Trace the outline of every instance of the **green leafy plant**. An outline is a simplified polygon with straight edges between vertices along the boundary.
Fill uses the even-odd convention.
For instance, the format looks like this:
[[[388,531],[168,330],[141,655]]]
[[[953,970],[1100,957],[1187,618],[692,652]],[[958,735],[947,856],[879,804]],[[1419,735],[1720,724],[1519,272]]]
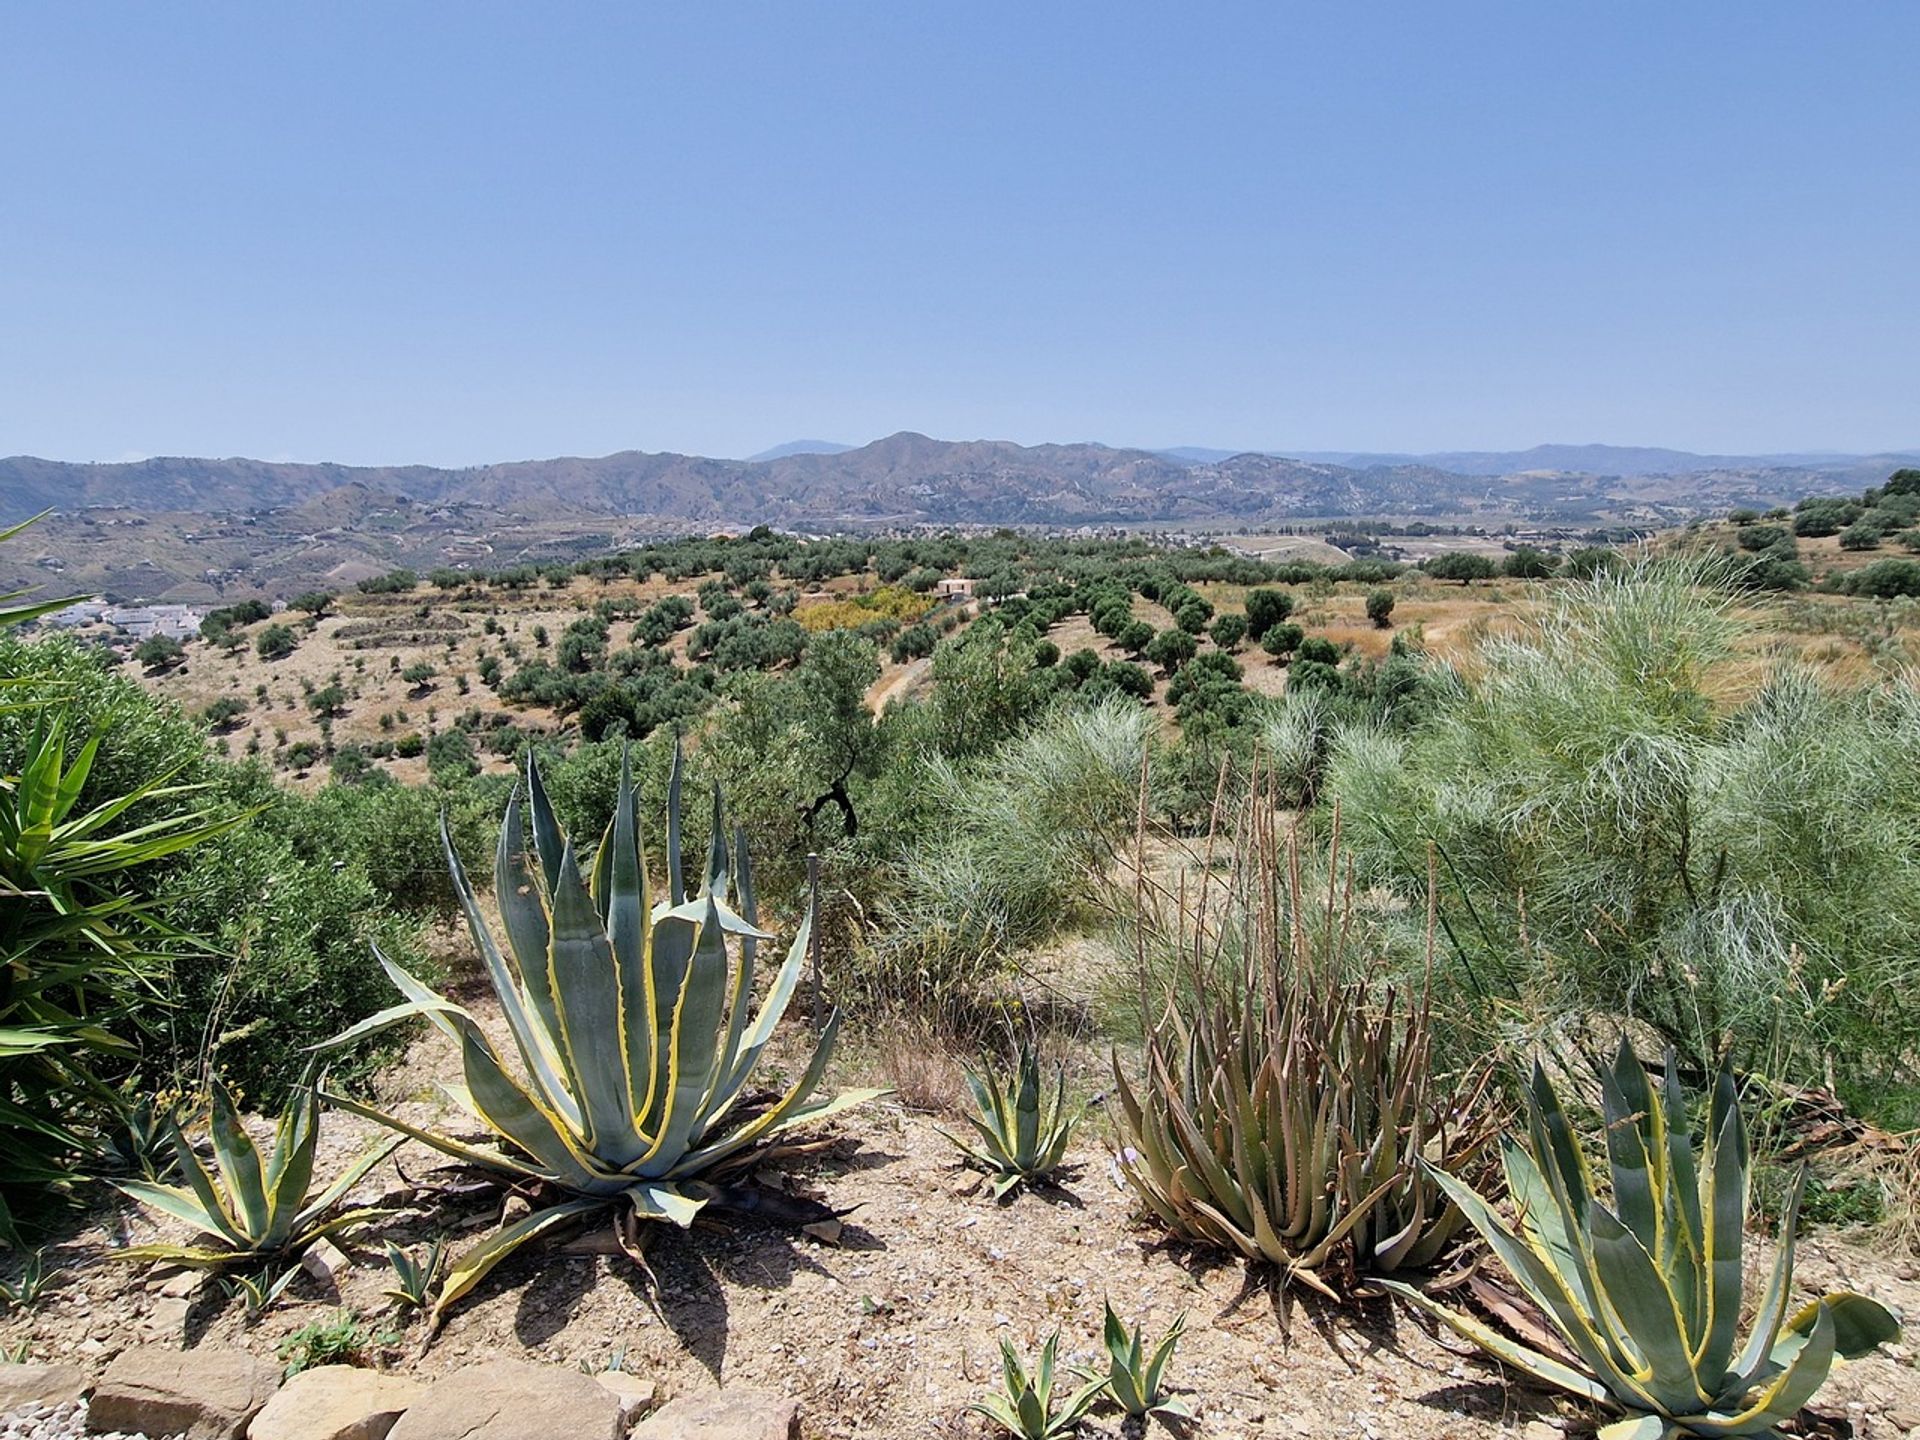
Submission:
[[[1144,1011],[1146,1074],[1136,1085],[1113,1061],[1122,1137],[1119,1166],[1147,1206],[1174,1234],[1282,1266],[1289,1277],[1336,1298],[1335,1280],[1431,1265],[1464,1228],[1463,1216],[1419,1162],[1430,1159],[1460,1174],[1479,1169],[1494,1139],[1483,1069],[1456,1082],[1437,1073],[1432,1060],[1432,1028],[1425,995],[1411,1003],[1366,976],[1386,958],[1369,950],[1348,888],[1329,878],[1326,902],[1309,899],[1297,842],[1277,840],[1274,805],[1256,795],[1245,808],[1231,873],[1197,901],[1182,899],[1172,922],[1141,918],[1175,959],[1165,994]],[[1325,873],[1338,878],[1343,868],[1336,825]]]
[[[990,1060],[978,1067],[962,1067],[977,1111],[965,1117],[981,1139],[978,1145],[947,1134],[973,1164],[991,1174],[994,1199],[1005,1199],[1018,1185],[1045,1182],[1059,1167],[1072,1132],[1081,1115],[1067,1105],[1065,1067],[1059,1066],[1051,1106],[1045,1105],[1038,1054],[1030,1042],[1022,1038],[1013,1075],[997,1075]]]
[[[803,1073],[778,1101],[746,1119],[736,1114],[746,1086],[801,978],[813,916],[808,913],[757,1014],[752,1014],[756,946],[771,936],[760,929],[744,835],[730,848],[717,789],[705,882],[689,896],[682,865],[681,762],[677,750],[668,789],[665,899],[652,903],[630,768],[623,758],[614,815],[585,878],[575,848],[562,832],[531,756],[524,785],[510,798],[496,857],[495,890],[509,946],[504,953],[490,935],[450,839],[442,841],[463,909],[513,1040],[519,1064],[510,1067],[471,1014],[380,957],[406,1001],[336,1037],[339,1045],[398,1020],[423,1015],[461,1046],[465,1085],[456,1097],[501,1144],[491,1148],[420,1129],[346,1096],[328,1098],[472,1165],[546,1185],[563,1196],[483,1241],[452,1264],[433,1310],[434,1324],[506,1254],[560,1223],[616,1206],[626,1222],[666,1219],[685,1227],[718,1191],[714,1181],[754,1164],[759,1144],[882,1092],[852,1091],[824,1101],[811,1098],[833,1051],[840,1015],[830,1017]]]
[[[54,599],[30,600],[23,604],[13,604],[31,593],[28,589],[0,593],[0,630],[20,625],[73,603],[83,597],[73,596]],[[13,538],[51,511],[44,511],[38,515],[0,530],[0,543]]]
[[[1169,1422],[1190,1419],[1191,1411],[1184,1401],[1165,1392],[1161,1379],[1184,1328],[1185,1316],[1179,1316],[1147,1358],[1141,1326],[1129,1332],[1108,1302],[1105,1309],[1104,1341],[1111,1360],[1105,1387],[1129,1417],[1153,1416]]]
[[[385,1242],[385,1251],[396,1282],[384,1292],[398,1305],[410,1309],[425,1308],[445,1268],[447,1239],[443,1234],[434,1238],[423,1260],[417,1259],[391,1239]]]
[[[163,962],[156,952],[164,927],[154,918],[152,900],[127,883],[129,873],[217,835],[245,816],[216,819],[207,811],[187,811],[144,823],[126,818],[136,805],[180,799],[201,787],[171,784],[176,770],[95,805],[81,804],[103,738],[97,734],[67,757],[67,714],[46,703],[26,737],[17,774],[0,774],[0,1174],[9,1183],[55,1184],[73,1179],[77,1160],[91,1148],[91,1122],[118,1113],[121,1102],[108,1077],[131,1062],[135,1048],[115,1027],[154,999],[153,978]]]
[[[25,1309],[35,1304],[57,1281],[61,1273],[59,1267],[47,1267],[44,1249],[34,1249],[25,1255],[18,1271],[11,1281],[0,1281],[0,1303],[11,1309]]]
[[[237,1295],[241,1297],[249,1320],[256,1319],[275,1304],[301,1272],[300,1264],[296,1263],[283,1267],[267,1266],[252,1270],[241,1270],[217,1277],[223,1292],[230,1297]]]
[[[146,1244],[114,1252],[125,1260],[156,1260],[198,1269],[238,1269],[297,1257],[315,1241],[389,1212],[366,1208],[337,1213],[337,1204],[369,1171],[402,1143],[403,1136],[391,1137],[357,1161],[317,1195],[309,1195],[320,1128],[320,1103],[316,1090],[307,1084],[292,1091],[277,1121],[271,1151],[265,1156],[241,1123],[233,1095],[221,1081],[213,1081],[209,1121],[215,1164],[211,1169],[196,1152],[181,1127],[171,1119],[165,1121],[185,1184],[173,1185],[141,1180],[116,1181],[118,1189],[155,1210],[193,1225],[216,1243],[208,1245]]]
[[[1036,1369],[1031,1374],[1008,1338],[1000,1341],[1003,1366],[1001,1391],[968,1406],[969,1410],[985,1416],[1021,1440],[1050,1440],[1071,1433],[1107,1389],[1106,1379],[1093,1380],[1071,1395],[1057,1413],[1052,1406],[1059,1332],[1054,1332],[1043,1344]]]
[[[1684,1436],[1772,1436],[1814,1396],[1837,1358],[1855,1358],[1900,1337],[1899,1321],[1880,1303],[1849,1291],[1825,1295],[1788,1315],[1803,1172],[1789,1196],[1769,1277],[1745,1340],[1736,1352],[1745,1293],[1743,1253],[1751,1176],[1748,1136],[1731,1073],[1722,1069],[1711,1098],[1704,1145],[1696,1155],[1672,1052],[1658,1088],[1624,1039],[1612,1067],[1600,1073],[1611,1200],[1603,1200],[1572,1124],[1545,1072],[1537,1064],[1528,1093],[1528,1140],[1505,1143],[1505,1169],[1515,1215],[1509,1223],[1467,1185],[1435,1168],[1432,1176],[1461,1208],[1521,1289],[1540,1308],[1566,1348],[1562,1354],[1519,1342],[1400,1283],[1387,1287],[1510,1366],[1579,1397],[1623,1409],[1628,1417],[1601,1429],[1603,1440],[1661,1440]]]
[[[290,1333],[277,1343],[276,1352],[285,1364],[285,1375],[289,1378],[303,1370],[336,1364],[363,1365],[369,1350],[395,1343],[398,1337],[390,1332],[376,1331],[364,1322],[351,1309],[342,1309],[328,1319],[309,1323]]]

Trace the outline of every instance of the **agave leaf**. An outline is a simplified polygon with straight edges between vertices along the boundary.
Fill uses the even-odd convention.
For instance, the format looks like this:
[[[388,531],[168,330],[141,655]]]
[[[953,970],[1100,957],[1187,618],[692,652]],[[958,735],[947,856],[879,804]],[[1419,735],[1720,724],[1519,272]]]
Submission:
[[[1473,1317],[1436,1302],[1411,1285],[1388,1278],[1379,1278],[1373,1283],[1415,1306],[1506,1364],[1577,1397],[1603,1403],[1612,1398],[1608,1388],[1599,1381],[1506,1336]]]
[[[1596,1433],[1596,1440],[1663,1440],[1678,1433],[1677,1428],[1672,1426],[1662,1416],[1647,1414],[1616,1421],[1601,1427]]]
[[[1644,1408],[1655,1408],[1655,1400],[1642,1383],[1621,1365],[1589,1315],[1581,1310],[1569,1291],[1565,1277],[1542,1256],[1508,1230],[1483,1199],[1458,1180],[1444,1172],[1429,1168],[1429,1173],[1465,1215],[1530,1299],[1552,1320],[1573,1351],[1601,1378],[1583,1383],[1600,1387],[1601,1396],[1633,1396]],[[1559,1370],[1576,1375],[1569,1367],[1550,1361]],[[1469,1338],[1478,1338],[1454,1324],[1456,1330]],[[1573,1393],[1587,1393],[1584,1386]],[[1431,1306],[1435,1314],[1443,1307]]]
[[[653,1144],[641,1158],[642,1172],[662,1156],[677,1157],[685,1153],[703,1122],[700,1107],[712,1075],[716,1043],[727,990],[728,957],[717,904],[710,894],[706,901],[706,916],[700,927],[672,1019],[668,1060],[669,1102]]]
[[[237,1207],[236,1218],[250,1243],[257,1243],[268,1235],[272,1221],[259,1151],[241,1123],[230,1090],[216,1078],[211,1085],[211,1137],[227,1190]]]
[[[391,1114],[346,1095],[326,1092],[327,1103],[383,1125],[466,1164],[492,1171],[534,1179],[550,1178],[528,1161],[498,1150],[467,1144],[411,1124]]]
[[[533,1078],[544,1104],[577,1128],[582,1122],[561,1067],[557,1031],[544,967],[537,967],[540,995],[549,1001],[543,1011],[529,993],[533,977],[516,973],[491,936],[453,842],[444,812],[441,819],[442,848],[468,929],[499,1002],[523,1064]],[[524,865],[524,848],[517,857],[510,855],[505,838],[496,861],[496,900],[515,953],[546,954],[548,925],[544,906]],[[502,837],[518,832],[518,791],[509,800],[509,820]],[[534,943],[537,935],[539,950],[522,951],[517,947]]]
[[[236,1240],[237,1236],[230,1234],[218,1210],[210,1213],[194,1192],[182,1187],[141,1180],[111,1181],[115,1188],[142,1204],[202,1230]]]
[[[1594,1264],[1613,1312],[1618,1316],[1623,1333],[1644,1358],[1652,1389],[1666,1413],[1683,1412],[1710,1404],[1713,1396],[1699,1384],[1680,1317],[1671,1292],[1639,1239],[1605,1206],[1595,1201],[1587,1207]]]
[[[617,1035],[624,1010],[619,974],[607,935],[581,877],[570,843],[563,848],[558,879],[553,885],[549,969],[559,1009],[561,1049],[580,1084],[586,1148],[618,1168],[644,1151],[631,1101],[634,1087],[626,1069],[626,1049]]]
[[[1763,1388],[1759,1395],[1743,1409],[1726,1417],[1686,1417],[1687,1428],[1699,1435],[1757,1435],[1797,1414],[1812,1398],[1828,1376],[1835,1354],[1835,1324],[1827,1306],[1817,1303],[1810,1308],[1816,1312],[1804,1340],[1782,1372]]]
[[[1786,1360],[1772,1360],[1787,1313],[1790,1297],[1798,1216],[1804,1193],[1805,1170],[1802,1166],[1790,1188],[1775,1249],[1773,1265],[1745,1346],[1735,1364],[1719,1403],[1732,1404]]]
[[[312,1224],[336,1204],[376,1166],[390,1156],[408,1137],[403,1134],[395,1134],[374,1147],[346,1169],[309,1205],[302,1209],[294,1223],[297,1230]]]
[[[521,787],[516,786],[509,798],[495,855],[495,895],[508,941],[503,963],[509,955],[524,991],[529,1015],[537,1021],[552,1048],[556,1063],[560,1063],[558,1014],[546,962],[550,940],[547,904],[537,860],[529,864],[530,844],[527,834]]]
[[[212,1174],[207,1168],[186,1138],[178,1123],[169,1118],[166,1122],[166,1131],[177,1158],[180,1171],[211,1224],[208,1228],[216,1231],[234,1247],[244,1248],[249,1242],[239,1217],[230,1213]]]
[[[1744,1286],[1743,1244],[1747,1205],[1748,1169],[1743,1125],[1730,1071],[1720,1072],[1710,1113],[1707,1190],[1703,1198],[1707,1224],[1707,1240],[1704,1255],[1708,1269],[1707,1335],[1698,1358],[1701,1370],[1717,1380],[1732,1360]],[[1784,1237],[1790,1250],[1792,1237]]]
[[[559,1118],[547,1111],[510,1076],[478,1025],[461,1017],[463,1073],[476,1111],[495,1132],[505,1137],[538,1162],[540,1174],[588,1193],[602,1193],[606,1177],[596,1170],[591,1155],[581,1149]]]
[[[429,1332],[438,1330],[449,1308],[473,1289],[494,1268],[521,1246],[539,1235],[575,1218],[605,1207],[608,1202],[602,1199],[576,1199],[539,1210],[492,1234],[464,1253],[450,1266],[429,1318]]]
[[[224,1268],[236,1261],[238,1251],[222,1248],[185,1246],[156,1243],[126,1247],[110,1252],[112,1258],[128,1261],[149,1261],[179,1265],[186,1268],[208,1270]]]

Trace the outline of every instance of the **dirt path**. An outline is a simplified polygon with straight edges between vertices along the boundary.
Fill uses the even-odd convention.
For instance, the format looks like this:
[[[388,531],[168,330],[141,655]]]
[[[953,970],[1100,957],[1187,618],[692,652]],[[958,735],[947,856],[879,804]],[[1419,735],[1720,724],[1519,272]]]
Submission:
[[[888,705],[895,700],[903,698],[930,675],[932,664],[931,658],[920,658],[906,664],[890,675],[884,675],[869,690],[866,700],[869,709],[877,716],[883,713]]]

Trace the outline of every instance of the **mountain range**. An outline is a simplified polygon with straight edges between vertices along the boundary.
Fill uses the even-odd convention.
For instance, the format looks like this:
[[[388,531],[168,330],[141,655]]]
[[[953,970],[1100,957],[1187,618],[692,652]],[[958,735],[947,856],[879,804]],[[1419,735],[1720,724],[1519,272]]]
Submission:
[[[747,461],[636,451],[457,468],[282,463],[250,459],[159,458],[127,463],[79,464],[22,456],[0,459],[0,525],[51,508],[59,513],[0,550],[0,588],[59,572],[91,589],[148,599],[179,591],[269,590],[340,581],[393,564],[491,563],[576,554],[650,534],[772,525],[806,532],[953,525],[1086,526],[1253,532],[1310,520],[1417,519],[1492,527],[1513,523],[1574,530],[1664,526],[1743,505],[1766,506],[1873,484],[1920,454],[1727,456],[1631,447],[1552,445],[1516,452],[1268,454],[1191,448],[1161,451],[1084,443],[1025,446],[1001,440],[945,441],[905,431],[856,448],[799,440]]]
[[[1189,448],[1159,451],[1087,443],[1026,446],[1004,441],[943,441],[906,431],[856,448],[799,440],[747,461],[631,450],[597,458],[567,457],[460,468],[283,463],[248,459],[158,458],[126,463],[82,464],[20,456],[0,459],[0,522],[51,507],[124,506],[155,512],[268,512],[351,485],[428,504],[461,503],[546,515],[623,516],[694,525],[767,523],[819,527],[905,523],[1092,524],[1269,523],[1293,518],[1371,515],[1490,516],[1571,523],[1668,520],[1724,503],[1770,502],[1837,485],[1868,484],[1916,455],[1721,456],[1631,447],[1547,445],[1521,452],[1454,452],[1422,455],[1348,452],[1284,455]]]

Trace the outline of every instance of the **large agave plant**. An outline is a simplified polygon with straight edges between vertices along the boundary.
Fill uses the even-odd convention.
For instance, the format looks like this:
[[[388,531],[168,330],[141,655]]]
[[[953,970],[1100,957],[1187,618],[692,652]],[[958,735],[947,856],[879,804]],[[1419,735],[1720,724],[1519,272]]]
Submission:
[[[213,1271],[294,1259],[318,1240],[389,1212],[374,1209],[336,1210],[346,1193],[403,1141],[397,1135],[368,1152],[317,1194],[310,1195],[320,1130],[321,1104],[312,1086],[303,1084],[291,1093],[276,1123],[272,1148],[265,1154],[243,1127],[232,1095],[223,1082],[213,1081],[209,1122],[215,1165],[203,1162],[171,1115],[159,1122],[176,1154],[184,1185],[138,1180],[115,1181],[118,1189],[153,1209],[194,1226],[210,1243],[195,1245],[160,1243],[130,1247],[114,1252],[117,1259],[158,1261]]]
[[[616,1205],[634,1219],[666,1219],[686,1227],[714,1192],[709,1182],[752,1163],[757,1145],[880,1092],[857,1090],[824,1101],[811,1098],[832,1053],[840,1017],[830,1018],[804,1072],[780,1100],[750,1117],[739,1112],[746,1085],[794,991],[804,964],[813,916],[807,915],[757,1014],[752,1013],[756,947],[770,936],[759,928],[745,837],[728,847],[718,789],[704,880],[691,896],[682,879],[681,758],[676,752],[668,799],[664,898],[652,900],[631,773],[624,760],[613,818],[592,860],[590,876],[554,816],[534,762],[508,804],[496,857],[495,891],[508,944],[504,952],[489,934],[451,840],[442,835],[453,881],[510,1034],[515,1064],[501,1054],[474,1017],[382,956],[381,961],[406,1000],[338,1037],[336,1045],[406,1017],[422,1015],[460,1044],[465,1084],[450,1093],[498,1142],[491,1147],[424,1130],[348,1097],[328,1097],[467,1163],[547,1185],[567,1196],[503,1229],[450,1267],[434,1320],[518,1245],[576,1216]]]
[[[1363,952],[1350,901],[1308,899],[1296,842],[1276,839],[1272,805],[1255,797],[1234,840],[1235,870],[1215,893],[1183,902],[1170,947],[1193,972],[1147,1014],[1145,1075],[1136,1085],[1113,1059],[1123,1145],[1119,1166],[1149,1209],[1172,1233],[1280,1266],[1289,1276],[1333,1298],[1339,1279],[1428,1266],[1464,1229],[1463,1215],[1419,1164],[1424,1158],[1461,1173],[1479,1169],[1495,1137],[1485,1097],[1486,1071],[1453,1085],[1433,1071],[1429,1011],[1350,975],[1375,957]],[[1327,860],[1331,889],[1340,871],[1337,829]]]
[[[1605,1440],[1654,1440],[1682,1436],[1771,1436],[1814,1396],[1837,1357],[1855,1358],[1901,1334],[1895,1315],[1876,1301],[1846,1291],[1826,1295],[1789,1314],[1797,1217],[1804,1171],[1792,1190],[1778,1237],[1771,1275],[1743,1344],[1737,1344],[1745,1296],[1743,1255],[1750,1175],[1749,1141],[1730,1073],[1721,1072],[1712,1096],[1703,1150],[1696,1156],[1672,1056],[1657,1090],[1624,1039],[1614,1065],[1600,1074],[1611,1197],[1603,1200],[1571,1123],[1550,1081],[1536,1065],[1528,1100],[1528,1143],[1507,1139],[1504,1160],[1516,1218],[1510,1224],[1468,1186],[1437,1170],[1433,1174],[1566,1344],[1563,1358],[1523,1344],[1402,1284],[1388,1287],[1509,1365],[1563,1390],[1629,1412],[1599,1432]]]

